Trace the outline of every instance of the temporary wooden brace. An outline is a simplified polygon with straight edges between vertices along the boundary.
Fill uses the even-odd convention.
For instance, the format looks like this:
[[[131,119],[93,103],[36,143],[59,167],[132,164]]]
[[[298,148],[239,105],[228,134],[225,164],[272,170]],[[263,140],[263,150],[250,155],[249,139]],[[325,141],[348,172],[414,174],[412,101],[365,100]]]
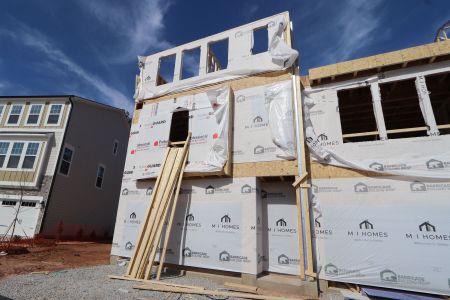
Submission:
[[[153,244],[150,242],[154,240],[155,229],[160,219],[163,212],[163,205],[161,205],[163,197],[168,185],[168,179],[171,173],[174,168],[173,168],[178,150],[177,148],[170,148],[167,159],[166,167],[159,176],[161,176],[161,180],[157,190],[153,189],[157,194],[152,205],[152,206],[156,208],[152,210],[149,215],[150,222],[146,229],[147,229],[144,233],[144,241],[142,249],[141,248],[138,256],[139,262],[133,271],[132,277],[141,278],[145,268],[149,251]]]
[[[187,154],[187,147],[183,147],[183,149],[178,150],[175,164],[177,167],[176,169],[174,165],[174,169],[169,179],[171,189],[166,189],[163,199],[168,199],[164,202],[162,214],[159,222],[156,227],[156,234],[153,241],[156,241],[151,250],[146,269],[144,278],[150,279],[152,266],[155,259],[159,244],[161,239],[164,222],[167,218],[168,211],[173,198],[174,198],[174,190],[175,186],[178,181],[180,175],[181,165],[184,168],[183,162],[186,162],[185,157]],[[167,231],[166,234],[170,234]],[[162,255],[161,251],[160,258]],[[175,196],[178,197],[178,194]]]
[[[182,168],[178,177],[178,181],[177,186],[172,205],[172,208],[168,223],[166,229],[165,238],[163,248],[160,257],[156,280],[160,280],[160,278],[164,263],[168,244],[171,230],[176,209],[178,201],[178,197],[184,172],[184,168]],[[184,160],[182,164],[183,165],[185,165],[187,161],[188,155],[188,151],[184,157]],[[184,147],[187,147],[187,144],[185,144]]]
[[[133,288],[138,289],[166,292],[189,294],[205,295],[220,296],[242,298],[250,299],[273,300],[283,300],[290,299],[301,300],[306,298],[292,298],[271,296],[246,293],[226,291],[214,290],[209,290],[202,288],[190,286],[183,287],[179,286],[175,287],[175,286],[160,285],[159,282],[152,281],[148,281],[144,284],[133,286]]]
[[[157,197],[154,197],[158,194],[155,192],[151,195],[150,204],[147,209],[146,213],[146,217],[144,218],[144,222],[141,227],[138,235],[138,239],[134,249],[126,273],[128,276],[132,276],[132,271],[135,266],[137,258],[138,257],[140,257],[139,250],[141,249],[142,239],[145,229],[148,225],[149,221],[149,216],[154,205],[154,199]],[[164,156],[164,160],[161,166],[161,173],[162,173],[166,166],[166,164],[169,152],[169,148],[167,148]],[[155,191],[157,191],[159,186],[160,178],[162,177],[158,176],[154,187]]]
[[[188,145],[190,140],[191,134],[189,133],[188,137],[184,144],[184,148],[168,148],[161,169],[160,173],[157,179],[152,197],[152,201],[147,212],[144,222],[138,237],[138,241],[126,273],[129,278],[141,278],[148,277],[155,258],[156,252],[161,238],[162,230],[167,214],[167,210],[173,198],[178,196],[179,188],[174,191],[176,185],[180,180],[180,173],[184,168],[186,161]]]
[[[304,216],[305,222],[304,231],[306,236],[307,256],[307,269],[305,274],[311,277],[316,277],[316,273],[314,272],[313,251],[312,243],[311,226],[309,200],[309,193],[307,189],[301,186],[300,193],[298,188],[296,195],[297,197],[297,204],[302,203],[303,207]],[[301,93],[300,88],[300,81],[299,68],[297,67],[293,76],[295,84],[294,89],[295,87],[298,100],[296,98],[298,109],[298,128],[299,132],[298,135],[301,142],[297,144],[302,145],[303,150],[301,158],[297,158],[297,160],[301,160],[301,168],[302,174],[307,174],[306,161],[306,154],[305,149],[307,148],[304,142],[303,112],[302,102],[300,97]],[[299,228],[302,227],[301,220],[298,220]],[[301,254],[304,254],[301,250],[299,250]],[[298,199],[300,196],[301,193],[301,199]],[[298,206],[297,210],[301,209]],[[301,256],[300,259],[301,259],[305,256]],[[301,242],[303,245],[303,240]],[[299,236],[300,239],[300,233]]]

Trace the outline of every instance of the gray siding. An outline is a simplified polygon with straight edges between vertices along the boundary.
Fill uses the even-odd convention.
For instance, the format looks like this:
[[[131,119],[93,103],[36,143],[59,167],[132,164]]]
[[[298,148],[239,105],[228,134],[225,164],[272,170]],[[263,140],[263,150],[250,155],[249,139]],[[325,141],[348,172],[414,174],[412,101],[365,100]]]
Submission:
[[[130,128],[126,122],[122,112],[101,107],[95,104],[89,104],[75,99],[66,133],[65,144],[72,146],[75,150],[70,170],[69,176],[64,176],[56,172],[54,185],[49,201],[42,232],[43,236],[50,236],[73,237],[77,238],[89,236],[94,232],[97,237],[112,236],[117,208]],[[106,167],[102,189],[95,188],[95,184],[97,168],[100,163]],[[119,140],[119,148],[117,156],[113,156],[113,146],[114,140]]]

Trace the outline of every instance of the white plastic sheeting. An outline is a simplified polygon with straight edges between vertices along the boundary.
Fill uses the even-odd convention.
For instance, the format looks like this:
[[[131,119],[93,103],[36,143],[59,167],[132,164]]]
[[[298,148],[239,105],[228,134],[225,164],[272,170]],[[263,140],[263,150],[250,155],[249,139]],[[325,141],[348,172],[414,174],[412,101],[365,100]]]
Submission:
[[[134,157],[134,179],[152,178],[157,176],[168,144],[172,112],[178,108],[185,108],[189,110],[189,130],[192,134],[186,172],[212,172],[222,170],[228,158],[229,103],[230,99],[230,91],[228,87],[219,89],[213,89],[206,92],[171,100],[148,104],[144,105],[139,117],[139,130]]]
[[[337,91],[331,88],[327,90],[323,89],[307,91],[303,94],[304,104],[306,141],[315,159],[323,163],[363,170],[399,175],[435,178],[450,178],[450,135],[420,137],[351,143],[343,143],[338,104]]]
[[[238,163],[295,159],[296,152],[295,147],[294,126],[292,102],[292,81],[283,81],[276,84],[262,86],[235,91],[234,141],[233,142],[233,162]]]
[[[259,273],[264,270],[289,274],[298,274],[299,263],[296,215],[294,190],[289,183],[263,183],[254,178],[235,178],[233,179],[200,179],[183,181],[166,258],[167,262],[183,265],[254,274]],[[121,256],[130,257],[146,210],[153,190],[153,181],[129,181],[122,184],[121,193],[113,241],[112,254]]]
[[[206,85],[229,80],[236,79],[254,74],[271,71],[278,71],[286,69],[292,66],[298,56],[298,52],[287,45],[284,39],[284,31],[288,25],[288,22],[283,15],[279,15],[272,18],[258,21],[261,27],[267,26],[268,38],[268,51],[254,55],[252,54],[253,36],[253,30],[257,24],[251,24],[230,30],[213,37],[207,38],[171,49],[160,53],[149,56],[143,56],[139,57],[139,63],[140,73],[137,77],[135,96],[136,101],[157,97],[170,93],[178,92]],[[219,71],[208,73],[206,63],[209,43],[228,38],[229,42],[229,46],[227,68]],[[181,59],[183,50],[192,49],[197,47],[201,48],[199,76],[194,77],[187,79],[181,79],[180,75],[182,66]],[[160,64],[159,61],[161,57],[166,57],[173,54],[177,55],[177,60],[175,64],[175,74],[173,75],[174,81],[163,85],[157,85],[158,69]]]
[[[312,196],[315,238],[319,278],[329,280],[423,292],[450,295],[450,262],[449,258],[450,240],[450,220],[448,216],[450,205],[447,200],[450,193],[450,185],[449,181],[401,177],[377,177],[379,178],[312,179]]]

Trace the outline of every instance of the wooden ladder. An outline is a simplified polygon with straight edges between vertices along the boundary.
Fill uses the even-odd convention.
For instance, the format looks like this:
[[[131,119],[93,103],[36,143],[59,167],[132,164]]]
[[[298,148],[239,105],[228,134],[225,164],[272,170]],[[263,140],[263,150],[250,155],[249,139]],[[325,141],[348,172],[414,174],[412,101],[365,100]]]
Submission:
[[[151,198],[151,203],[148,208],[130,261],[125,276],[129,278],[140,279],[150,279],[152,267],[160,244],[165,222],[168,217],[168,222],[165,229],[163,245],[160,253],[159,264],[156,278],[159,280],[162,271],[175,212],[177,205],[178,197],[184,171],[187,160],[191,133],[189,133],[186,140],[182,142],[169,142],[169,146],[166,150],[163,162],[160,169],[160,173],[157,178]]]

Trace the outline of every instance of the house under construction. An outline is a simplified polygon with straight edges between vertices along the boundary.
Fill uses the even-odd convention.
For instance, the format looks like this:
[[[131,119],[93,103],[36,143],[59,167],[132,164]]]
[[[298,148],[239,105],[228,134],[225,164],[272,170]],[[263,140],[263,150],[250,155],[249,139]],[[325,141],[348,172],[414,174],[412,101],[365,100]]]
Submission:
[[[139,59],[140,73],[136,81],[136,104],[129,143],[111,255],[127,257],[148,253],[150,264],[128,269],[137,278],[150,278],[152,262],[161,258],[168,266],[205,271],[239,273],[244,284],[271,285],[270,278],[261,274],[286,274],[279,287],[293,280],[302,293],[317,293],[315,281],[320,281],[320,290],[341,283],[450,295],[450,265],[446,264],[450,245],[448,207],[445,201],[450,189],[450,80],[450,41],[444,41],[313,69],[304,77],[299,76],[298,53],[291,45],[291,27],[288,13],[283,13]],[[166,194],[177,200],[165,203],[167,210],[158,210]],[[168,164],[177,170],[175,175],[164,175]],[[171,148],[183,149],[170,156]]]

